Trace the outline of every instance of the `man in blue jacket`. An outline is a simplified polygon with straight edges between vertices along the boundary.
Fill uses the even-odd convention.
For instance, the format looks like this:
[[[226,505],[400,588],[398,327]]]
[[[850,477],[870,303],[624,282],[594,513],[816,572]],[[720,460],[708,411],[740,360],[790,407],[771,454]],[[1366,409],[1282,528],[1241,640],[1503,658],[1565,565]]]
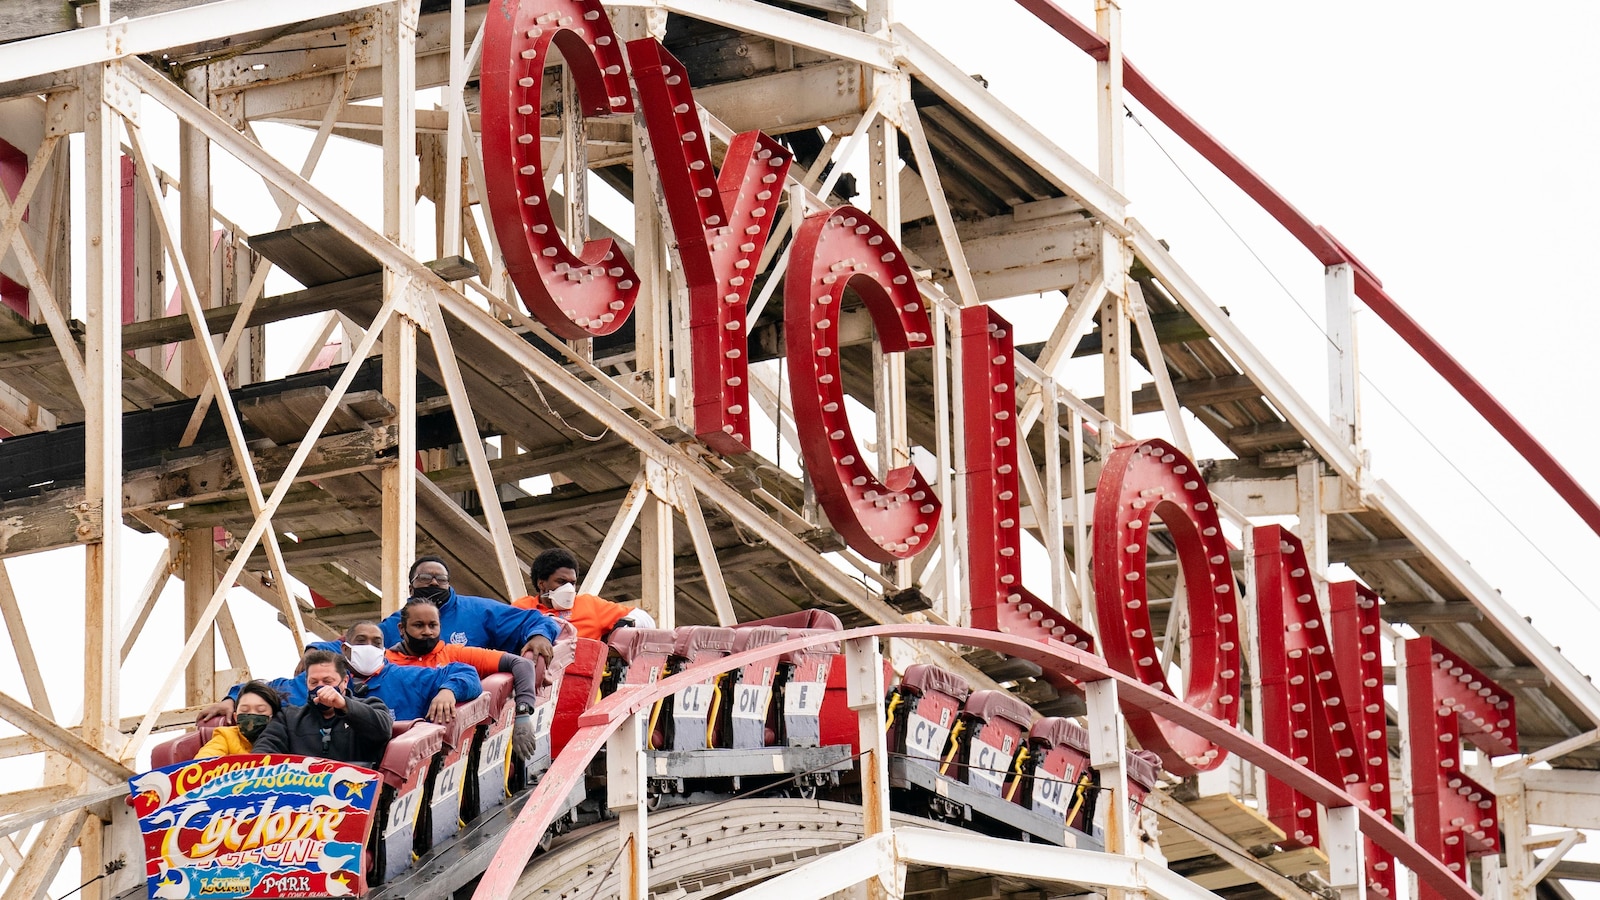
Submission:
[[[553,654],[553,643],[559,632],[559,625],[555,620],[533,609],[521,609],[488,598],[457,594],[451,586],[447,566],[439,557],[425,556],[416,560],[409,573],[412,596],[431,600],[439,609],[441,640],[454,644],[479,647],[521,655],[534,654],[549,661]],[[381,622],[385,646],[392,646],[401,641],[400,614],[397,610]]]
[[[385,659],[383,633],[375,622],[362,622],[351,626],[339,646],[350,670],[350,693],[357,697],[381,699],[397,721],[425,718],[442,724],[453,720],[457,703],[475,699],[483,691],[476,669],[463,663],[452,663],[435,668],[407,667],[388,664]],[[307,674],[303,671],[292,677],[275,679],[268,683],[283,695],[285,706],[302,706],[308,701]],[[239,687],[235,685],[224,700],[203,710],[198,718],[220,715],[231,719]]]

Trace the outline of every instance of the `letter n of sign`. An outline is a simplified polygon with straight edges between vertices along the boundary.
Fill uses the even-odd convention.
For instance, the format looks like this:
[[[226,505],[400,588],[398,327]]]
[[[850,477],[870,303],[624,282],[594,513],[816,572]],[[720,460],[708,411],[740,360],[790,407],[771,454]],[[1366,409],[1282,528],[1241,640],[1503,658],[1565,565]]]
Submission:
[[[1353,798],[1386,819],[1390,814],[1388,752],[1382,680],[1380,620],[1377,595],[1352,581],[1329,584],[1330,613],[1323,615],[1301,540],[1278,525],[1256,527],[1254,534],[1264,734],[1266,743],[1342,788]],[[1313,801],[1274,778],[1267,779],[1267,812],[1293,843],[1311,847],[1319,842],[1317,807]],[[1375,896],[1392,897],[1395,893],[1394,857],[1367,839],[1365,853],[1367,887]]]

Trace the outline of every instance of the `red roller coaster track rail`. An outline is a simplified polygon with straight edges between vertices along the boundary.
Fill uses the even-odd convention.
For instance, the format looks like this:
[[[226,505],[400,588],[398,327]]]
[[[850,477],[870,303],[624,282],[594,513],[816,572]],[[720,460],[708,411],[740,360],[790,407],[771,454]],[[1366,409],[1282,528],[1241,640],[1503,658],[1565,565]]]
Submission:
[[[776,655],[843,640],[892,637],[944,642],[993,650],[1037,664],[1049,674],[1084,682],[1115,680],[1120,704],[1154,713],[1200,735],[1251,762],[1318,803],[1335,808],[1355,805],[1349,794],[1255,738],[1164,693],[1112,669],[1105,659],[1063,644],[1048,645],[1034,639],[983,630],[917,625],[887,625],[807,636],[738,653],[662,680],[609,696],[580,717],[576,733],[546,773],[506,835],[473,895],[475,900],[510,896],[546,829],[552,824],[557,810],[607,740],[631,716],[692,683]],[[1440,861],[1405,836],[1387,819],[1357,804],[1361,833],[1389,852],[1444,900],[1481,900]]]

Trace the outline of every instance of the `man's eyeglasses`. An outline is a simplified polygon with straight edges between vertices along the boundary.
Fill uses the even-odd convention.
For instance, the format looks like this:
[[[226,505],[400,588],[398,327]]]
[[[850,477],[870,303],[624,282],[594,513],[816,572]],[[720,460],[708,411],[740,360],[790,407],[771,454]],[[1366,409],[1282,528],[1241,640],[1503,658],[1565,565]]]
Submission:
[[[426,586],[430,584],[435,584],[443,586],[448,586],[450,582],[449,576],[444,574],[437,575],[419,574],[412,578],[411,583],[415,586]]]

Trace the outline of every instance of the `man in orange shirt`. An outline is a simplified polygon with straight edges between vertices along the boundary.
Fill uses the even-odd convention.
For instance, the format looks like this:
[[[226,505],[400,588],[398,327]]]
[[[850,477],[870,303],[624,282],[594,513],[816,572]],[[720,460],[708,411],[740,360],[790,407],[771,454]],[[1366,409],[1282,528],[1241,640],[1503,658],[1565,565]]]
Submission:
[[[512,674],[516,707],[512,741],[514,750],[521,759],[534,752],[536,738],[534,716],[536,705],[537,672],[531,659],[502,651],[452,644],[440,640],[441,625],[438,606],[430,599],[413,597],[400,611],[401,640],[383,652],[385,659],[394,665],[438,668],[453,663],[463,663],[476,669],[481,678],[504,671]]]
[[[602,640],[615,628],[624,623],[632,627],[655,628],[654,620],[641,609],[605,600],[595,595],[578,593],[576,589],[578,580],[577,561],[573,554],[562,548],[553,548],[538,554],[531,563],[531,574],[538,594],[517,599],[512,605],[524,609],[536,609],[544,615],[568,620],[575,628],[579,637]]]

